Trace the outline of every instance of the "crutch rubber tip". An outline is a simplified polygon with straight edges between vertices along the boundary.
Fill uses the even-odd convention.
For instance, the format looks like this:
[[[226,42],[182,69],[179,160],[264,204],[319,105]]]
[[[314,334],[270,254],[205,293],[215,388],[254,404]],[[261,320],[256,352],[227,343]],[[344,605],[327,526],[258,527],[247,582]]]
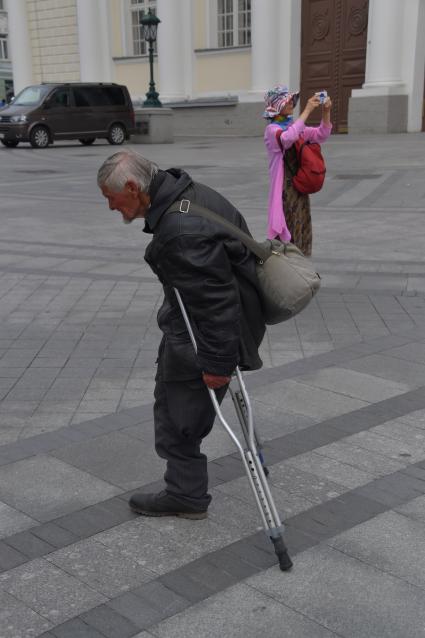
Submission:
[[[292,568],[293,564],[293,563],[287,551],[278,554],[279,568],[280,566],[281,571],[288,571]]]

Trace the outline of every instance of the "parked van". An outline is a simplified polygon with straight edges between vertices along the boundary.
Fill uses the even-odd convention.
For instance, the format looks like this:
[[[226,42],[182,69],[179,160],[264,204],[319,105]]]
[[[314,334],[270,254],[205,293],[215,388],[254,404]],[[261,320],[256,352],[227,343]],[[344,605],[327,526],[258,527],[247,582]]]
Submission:
[[[16,147],[21,142],[29,142],[34,148],[45,148],[56,140],[77,139],[84,145],[90,145],[98,138],[104,138],[114,145],[122,144],[135,130],[135,120],[133,107],[127,87],[115,84],[95,83],[69,83],[63,84],[43,83],[23,89],[10,104],[0,110],[0,140],[3,145],[10,148]]]

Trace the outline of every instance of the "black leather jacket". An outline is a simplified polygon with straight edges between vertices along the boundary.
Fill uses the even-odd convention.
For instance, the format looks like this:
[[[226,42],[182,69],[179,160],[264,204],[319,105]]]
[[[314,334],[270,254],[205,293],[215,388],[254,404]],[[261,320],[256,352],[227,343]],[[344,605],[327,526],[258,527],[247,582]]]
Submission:
[[[254,256],[239,240],[231,236],[225,228],[194,213],[166,212],[173,202],[185,199],[213,210],[244,230],[249,232],[243,217],[229,201],[207,186],[193,182],[189,175],[179,169],[158,172],[149,190],[151,205],[145,220],[145,232],[153,233],[153,238],[146,250],[145,259],[164,286],[164,301],[158,313],[158,325],[165,335],[160,347],[162,373],[166,381],[196,379],[203,372],[218,375],[230,375],[238,364],[243,369],[258,369],[263,365],[257,351],[266,330],[260,303]],[[191,320],[198,346],[198,355],[195,355],[173,288],[179,290]]]

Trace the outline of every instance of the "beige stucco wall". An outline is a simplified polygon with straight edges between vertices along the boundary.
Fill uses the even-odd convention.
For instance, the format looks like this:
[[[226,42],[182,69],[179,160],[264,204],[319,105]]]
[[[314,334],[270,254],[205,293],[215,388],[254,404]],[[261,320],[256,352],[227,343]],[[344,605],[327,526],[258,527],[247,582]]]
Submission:
[[[28,14],[28,25],[32,52],[34,81],[38,82],[45,81],[80,81],[80,63],[78,41],[77,14],[76,0],[27,0]]]
[[[144,97],[149,88],[149,65],[147,59],[137,58],[135,62],[129,61],[115,62],[115,82],[126,85],[128,88],[132,98]],[[157,83],[158,71],[156,63],[154,66],[154,77],[157,88],[157,91],[161,89]]]
[[[207,25],[207,17],[206,13],[207,9],[207,4],[205,0],[192,0],[193,22],[193,37],[194,49],[202,49],[207,47],[207,35],[206,31]]]
[[[124,44],[122,41],[122,0],[109,0],[110,21],[111,43],[111,52],[113,57],[124,56]]]
[[[230,52],[197,53],[195,58],[194,89],[196,94],[225,91],[226,92],[243,91],[251,89],[251,53],[250,49],[235,49]]]

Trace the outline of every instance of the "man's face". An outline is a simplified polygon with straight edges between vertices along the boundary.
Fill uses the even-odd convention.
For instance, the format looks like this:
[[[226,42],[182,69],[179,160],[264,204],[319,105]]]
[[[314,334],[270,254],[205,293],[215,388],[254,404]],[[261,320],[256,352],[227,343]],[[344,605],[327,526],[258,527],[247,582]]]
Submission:
[[[102,194],[107,198],[110,210],[116,210],[121,213],[123,222],[127,224],[131,223],[136,218],[141,217],[145,217],[147,211],[149,207],[150,199],[148,195],[140,190],[136,183],[129,180],[121,191],[115,192],[110,189],[106,186],[101,186]]]

